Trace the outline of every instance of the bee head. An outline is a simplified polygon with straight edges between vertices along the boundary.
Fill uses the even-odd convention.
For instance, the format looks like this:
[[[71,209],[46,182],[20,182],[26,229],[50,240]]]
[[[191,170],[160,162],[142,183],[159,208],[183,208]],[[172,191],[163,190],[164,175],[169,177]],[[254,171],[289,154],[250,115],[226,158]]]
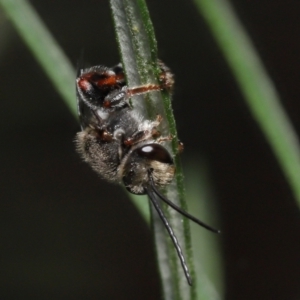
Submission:
[[[163,187],[169,184],[172,180],[174,176],[175,170],[173,160],[168,150],[161,145],[154,143],[144,145],[133,150],[129,155],[124,166],[123,178],[123,182],[128,191],[134,194],[146,194],[146,187],[153,184],[159,187]]]

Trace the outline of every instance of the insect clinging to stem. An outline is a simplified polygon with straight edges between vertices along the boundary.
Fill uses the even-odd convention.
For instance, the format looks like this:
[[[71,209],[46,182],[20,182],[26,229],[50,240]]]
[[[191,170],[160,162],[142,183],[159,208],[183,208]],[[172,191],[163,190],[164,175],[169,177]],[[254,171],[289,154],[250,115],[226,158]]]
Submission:
[[[204,223],[180,208],[164,196],[159,189],[163,188],[171,183],[176,172],[172,156],[163,144],[171,140],[171,136],[162,136],[157,128],[163,120],[159,114],[155,120],[148,120],[137,112],[130,104],[129,100],[131,96],[163,90],[171,90],[174,82],[173,76],[168,67],[159,61],[161,72],[159,84],[149,84],[136,87],[127,87],[121,63],[109,69],[101,65],[81,70],[76,80],[77,99],[78,111],[81,126],[81,130],[76,136],[77,150],[85,161],[103,178],[111,182],[120,183],[131,193],[138,195],[147,194],[168,232],[175,247],[189,285],[192,284],[191,277],[180,246],[174,232],[158,203],[159,198],[179,213],[201,226],[213,232],[219,233],[219,231]]]

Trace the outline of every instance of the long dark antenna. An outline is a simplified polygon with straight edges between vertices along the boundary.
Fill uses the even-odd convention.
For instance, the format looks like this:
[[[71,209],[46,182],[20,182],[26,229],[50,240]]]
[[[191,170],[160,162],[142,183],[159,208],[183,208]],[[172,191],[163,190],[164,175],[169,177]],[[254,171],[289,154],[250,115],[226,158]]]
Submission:
[[[215,233],[220,233],[221,231],[214,228],[206,224],[183,210],[168,199],[162,194],[159,191],[154,184],[152,176],[150,174],[150,179],[151,187],[157,196],[175,210],[179,213],[191,220],[197,224]]]
[[[159,205],[157,201],[156,202],[156,197],[154,192],[151,187],[149,188],[145,188],[148,195],[153,205],[162,221],[170,236],[178,255],[187,280],[189,285],[192,285],[192,283],[189,271],[183,255],[182,250],[174,233],[169,223]]]

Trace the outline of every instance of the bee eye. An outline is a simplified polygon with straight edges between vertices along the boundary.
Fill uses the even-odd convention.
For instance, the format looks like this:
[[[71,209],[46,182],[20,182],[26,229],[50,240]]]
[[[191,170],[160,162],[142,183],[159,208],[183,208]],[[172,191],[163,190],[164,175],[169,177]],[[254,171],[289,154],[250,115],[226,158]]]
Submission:
[[[147,144],[149,145],[145,145],[142,147],[137,149],[136,151],[139,156],[142,157],[152,160],[155,160],[160,162],[169,164],[173,164],[173,160],[170,155],[166,148],[158,144]]]

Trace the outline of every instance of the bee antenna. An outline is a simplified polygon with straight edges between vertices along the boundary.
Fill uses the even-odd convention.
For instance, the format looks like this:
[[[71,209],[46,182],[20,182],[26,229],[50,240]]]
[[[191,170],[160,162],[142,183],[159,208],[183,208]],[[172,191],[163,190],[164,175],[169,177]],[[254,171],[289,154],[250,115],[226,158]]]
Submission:
[[[192,285],[192,282],[190,274],[181,248],[173,230],[170,225],[168,221],[160,207],[156,199],[155,192],[151,185],[149,188],[145,188],[146,192],[150,199],[154,207],[163,223],[169,234],[176,250],[186,277],[187,281],[190,286]]]
[[[199,225],[205,228],[210,231],[214,232],[215,233],[221,233],[221,231],[210,226],[196,218],[176,205],[168,199],[162,194],[160,192],[156,187],[153,180],[152,176],[150,174],[150,181],[151,187],[154,192],[160,199],[166,203],[175,210],[182,215]]]

